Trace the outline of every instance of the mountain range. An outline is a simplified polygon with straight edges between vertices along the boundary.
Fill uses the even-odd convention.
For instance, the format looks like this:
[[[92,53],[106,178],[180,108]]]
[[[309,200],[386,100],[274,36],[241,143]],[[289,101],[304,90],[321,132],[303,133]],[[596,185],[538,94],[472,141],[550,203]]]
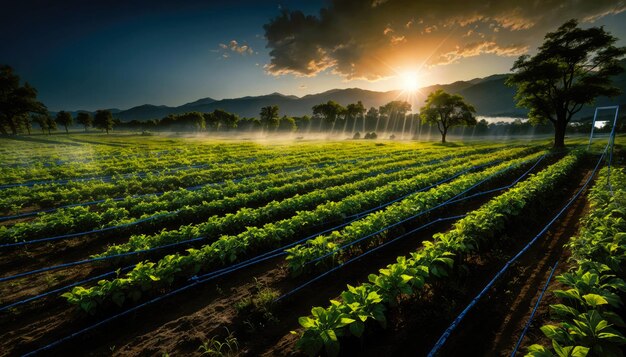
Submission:
[[[176,114],[193,111],[210,112],[216,109],[221,109],[238,115],[242,117],[257,117],[262,107],[270,105],[279,105],[280,115],[297,116],[312,115],[312,106],[332,100],[344,105],[361,100],[365,107],[379,107],[393,100],[405,100],[407,96],[398,90],[382,92],[353,88],[347,89],[334,89],[320,93],[300,97],[278,93],[273,93],[266,95],[217,100],[210,98],[204,98],[176,107],[146,104],[123,110],[111,109],[115,117],[124,122],[135,120],[160,119],[170,114]],[[435,90],[440,89],[463,96],[470,103],[474,105],[479,116],[496,117],[500,116],[517,117],[525,117],[527,113],[526,109],[516,107],[514,102],[515,88],[505,85],[506,74],[497,74],[482,78],[477,78],[467,81],[459,81],[448,84],[438,84],[422,88],[415,93],[409,101],[413,107],[413,111],[417,111],[424,103],[427,95]],[[592,116],[595,106],[614,105],[618,103],[625,104],[624,94],[626,94],[626,72],[614,78],[614,82],[622,91],[622,96],[611,99],[604,97],[599,97],[593,106],[586,106],[577,114],[576,119]],[[622,61],[625,66],[626,61]]]

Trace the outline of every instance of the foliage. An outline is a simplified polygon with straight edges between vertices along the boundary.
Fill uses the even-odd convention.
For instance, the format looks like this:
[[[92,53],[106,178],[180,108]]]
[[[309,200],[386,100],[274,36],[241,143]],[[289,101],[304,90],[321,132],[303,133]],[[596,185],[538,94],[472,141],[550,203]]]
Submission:
[[[313,106],[312,109],[314,117],[321,117],[326,123],[333,124],[339,117],[345,113],[346,108],[334,101],[330,100],[326,103],[324,103]]]
[[[500,152],[489,155],[482,155],[475,157],[467,156],[456,161],[449,161],[436,170],[435,165],[431,166],[431,170],[421,175],[414,176],[413,180],[417,183],[421,182],[421,186],[426,187],[444,179],[468,170],[474,166],[491,165],[498,159],[511,160],[506,162],[475,173],[467,173],[448,183],[442,184],[431,190],[416,193],[350,224],[338,231],[325,235],[319,236],[312,240],[296,246],[287,250],[287,256],[288,266],[294,274],[298,274],[307,269],[311,269],[310,263],[332,253],[334,259],[329,258],[322,261],[317,261],[316,265],[328,264],[328,260],[334,261],[339,260],[336,256],[349,254],[345,251],[339,251],[338,247],[354,243],[367,236],[376,235],[384,239],[387,231],[383,228],[398,224],[420,212],[429,210],[452,198],[481,181],[489,178],[492,180],[504,174],[513,168],[528,162],[529,158],[525,157],[521,159],[516,158],[523,150],[510,150],[505,157]],[[429,215],[424,215],[413,221],[422,222],[428,219]]]
[[[582,219],[582,227],[578,235],[571,238],[567,245],[572,253],[571,260],[573,265],[570,271],[557,276],[556,280],[567,288],[552,290],[553,294],[559,299],[559,303],[550,305],[550,311],[555,324],[542,325],[541,330],[552,342],[552,349],[536,344],[529,347],[527,356],[564,356],[575,352],[582,356],[623,356],[620,346],[626,345],[626,338],[622,332],[626,325],[620,313],[623,308],[623,301],[620,295],[626,294],[626,283],[624,279],[624,263],[626,259],[626,204],[626,174],[623,169],[611,169],[612,195],[606,185],[608,178],[608,169],[602,169],[589,197],[592,208],[587,216]]]
[[[105,130],[107,134],[113,129],[114,122],[112,114],[109,110],[97,110],[94,116],[94,127],[98,129]]]
[[[238,260],[248,252],[268,245],[273,246],[293,238],[296,231],[301,233],[338,216],[355,214],[365,209],[373,208],[383,203],[421,188],[425,183],[411,179],[418,170],[429,170],[428,166],[418,167],[408,170],[403,170],[366,178],[356,182],[332,187],[278,202],[272,203],[265,208],[271,212],[281,212],[289,217],[281,220],[276,218],[275,214],[269,215],[248,209],[242,209],[234,215],[227,215],[223,218],[213,218],[204,224],[192,226],[186,226],[179,230],[170,232],[164,231],[160,233],[152,240],[145,236],[137,236],[132,243],[135,248],[165,244],[179,240],[205,236],[217,237],[226,222],[233,222],[232,227],[246,227],[244,232],[234,235],[223,235],[211,243],[203,246],[199,249],[188,249],[187,254],[178,254],[170,255],[151,265],[142,267],[150,272],[134,276],[134,270],[127,274],[127,277],[115,279],[128,294],[138,291],[151,291],[170,285],[178,279],[196,274],[203,269],[229,264]],[[101,305],[111,301],[112,295],[108,284],[101,284],[88,289],[96,304]],[[271,222],[256,228],[254,221],[268,216]],[[382,184],[402,179],[397,185]],[[109,253],[117,253],[112,248]]]
[[[71,126],[73,122],[73,118],[69,112],[61,111],[57,113],[55,120],[56,123],[64,127],[66,132],[67,134],[68,132],[68,126]]]
[[[7,127],[13,135],[17,135],[19,128],[28,117],[30,113],[46,114],[47,110],[45,106],[37,100],[37,90],[27,83],[20,85],[20,77],[14,73],[12,68],[3,64],[0,68],[0,133],[7,134]]]
[[[260,117],[260,121],[263,129],[267,130],[270,129],[274,129],[278,127],[279,123],[279,108],[276,104],[271,106],[268,106],[261,108]]]
[[[237,355],[239,351],[239,343],[237,339],[234,335],[234,333],[225,328],[227,333],[222,343],[220,336],[214,336],[210,339],[202,344],[198,349],[198,350],[202,356],[219,357],[228,357]]]
[[[626,54],[626,47],[615,47],[616,38],[601,27],[579,28],[577,20],[570,20],[562,25],[554,32],[548,33],[535,56],[523,55],[515,63],[512,69],[513,73],[507,80],[507,84],[517,86],[516,100],[519,106],[530,109],[529,116],[532,121],[538,123],[548,120],[553,123],[555,130],[554,147],[564,147],[565,130],[573,115],[580,111],[584,104],[591,104],[597,96],[614,96],[619,94],[619,89],[611,84],[611,77],[623,72],[618,60]]]
[[[462,125],[476,125],[477,123],[475,116],[476,111],[473,106],[465,102],[463,98],[459,95],[452,95],[440,89],[429,94],[426,100],[426,105],[420,109],[420,116],[425,123],[432,124],[436,124],[442,136],[441,142],[446,143],[446,135],[451,127]]]
[[[445,233],[435,235],[433,241],[425,241],[421,250],[411,253],[410,258],[398,257],[397,262],[379,270],[378,274],[370,274],[368,278],[369,282],[358,286],[364,291],[359,294],[369,296],[374,292],[381,300],[371,300],[369,309],[374,309],[379,303],[388,306],[395,306],[401,297],[413,295],[429,281],[448,276],[452,270],[456,258],[470,251],[477,250],[482,242],[494,239],[506,229],[506,224],[511,218],[522,215],[529,202],[540,200],[549,200],[548,195],[565,180],[581,161],[581,154],[571,154],[530,178],[517,184],[511,189],[491,200],[456,223],[453,229]],[[304,329],[298,346],[311,355],[316,355],[325,344],[321,343],[329,340],[328,335],[339,336],[350,334],[361,337],[364,332],[361,327],[354,328],[350,327],[358,320],[367,325],[368,319],[384,320],[379,317],[365,315],[360,313],[361,309],[351,309],[351,300],[345,299],[340,302],[331,300],[331,304],[328,308],[316,307],[312,309],[313,317],[300,317],[300,324]],[[339,339],[332,339],[330,352],[337,353],[339,349]],[[329,320],[328,316],[341,317],[343,323],[338,323],[336,318]],[[348,293],[356,288],[348,286]]]
[[[93,126],[94,122],[93,118],[91,114],[87,112],[79,112],[77,115],[76,119],[77,123],[83,126],[85,131],[86,133],[88,129],[88,128],[92,126]]]

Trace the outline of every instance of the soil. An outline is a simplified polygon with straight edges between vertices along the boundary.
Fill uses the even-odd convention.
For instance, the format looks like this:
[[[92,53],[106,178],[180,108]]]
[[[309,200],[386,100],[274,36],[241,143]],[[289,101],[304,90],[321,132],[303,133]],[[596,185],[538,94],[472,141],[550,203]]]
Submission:
[[[285,293],[307,281],[312,276],[290,277],[282,258],[275,258],[173,296],[104,325],[50,350],[48,354],[150,356],[168,353],[172,355],[200,355],[199,346],[213,337],[224,338],[231,330],[239,341],[238,352],[245,355],[285,356],[299,353],[294,349],[297,337],[288,332],[298,329],[297,318],[308,314],[311,306],[328,306],[328,298],[339,295],[347,284],[357,284],[366,280],[368,274],[393,261],[398,256],[418,248],[435,233],[448,230],[453,222],[441,222],[364,258],[318,281],[273,307],[271,322],[253,323],[238,315],[235,303],[251,297],[262,287]],[[468,341],[472,347],[472,355],[496,355],[512,349],[554,261],[559,258],[564,261],[561,245],[576,231],[578,219],[584,212],[584,200],[578,200],[563,219],[559,220],[546,236],[514,266],[513,272],[502,279],[506,284],[496,286],[485,301],[480,303],[451,337],[443,355],[468,355]],[[348,340],[343,354],[384,355],[424,355],[451,320],[482,287],[499,267],[531,237],[531,231],[543,226],[545,222],[532,227],[516,226],[504,243],[479,256],[471,256],[465,265],[467,272],[451,284],[430,286],[420,296],[405,303],[391,312],[388,330],[373,329],[377,339]],[[18,355],[40,347],[112,315],[112,310],[92,317],[69,306],[59,297],[49,297],[12,311],[0,321],[0,350],[2,355]],[[3,301],[14,301],[88,276],[107,271],[106,267],[90,267],[81,266],[47,275],[47,279],[57,279],[47,286],[42,278],[20,280],[22,293],[13,293],[7,284],[0,292]],[[58,244],[40,247],[41,251],[21,252],[22,257],[0,258],[0,267],[14,267],[15,271],[23,269],[18,262],[32,260],[69,261],[90,250],[88,242],[77,243],[67,242],[68,247]],[[492,195],[468,201],[444,212],[435,212],[436,216],[450,216],[473,210],[489,199]],[[568,198],[577,189],[574,185],[561,195]],[[543,316],[547,307],[543,305],[537,316]],[[489,187],[480,187],[486,190],[507,181],[503,180]],[[46,256],[42,253],[52,249],[53,254]],[[560,208],[566,200],[554,203]],[[553,216],[545,214],[546,221]],[[562,263],[558,269],[567,269]]]
[[[586,210],[586,201],[581,197],[574,204],[530,250],[524,254],[488,293],[465,318],[451,335],[438,356],[499,356],[510,355],[553,265],[558,260],[562,261],[556,274],[567,269],[567,255],[562,248],[569,238],[577,232],[579,220]],[[467,272],[445,284],[431,286],[424,293],[393,311],[388,329],[376,331],[375,344],[364,343],[349,354],[376,355],[421,356],[427,354],[447,327],[467,305],[484,287],[495,274],[518,251],[551,219],[582,185],[589,172],[585,171],[563,196],[563,200],[556,202],[553,208],[534,224],[519,221],[500,242],[481,254],[468,257],[464,268]],[[538,315],[545,316],[551,299],[548,292]],[[538,342],[536,333],[527,337],[525,341]],[[536,319],[534,324],[542,324],[542,320]],[[524,352],[525,343],[520,351]]]

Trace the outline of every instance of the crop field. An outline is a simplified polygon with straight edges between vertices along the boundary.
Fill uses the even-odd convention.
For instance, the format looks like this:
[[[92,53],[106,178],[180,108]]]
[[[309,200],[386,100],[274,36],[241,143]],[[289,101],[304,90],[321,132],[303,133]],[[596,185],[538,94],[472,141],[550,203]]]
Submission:
[[[621,356],[623,347],[626,240],[626,174],[619,136],[612,152],[601,137],[588,149],[586,139],[568,139],[567,150],[553,151],[546,140],[437,143],[383,140],[265,140],[209,140],[197,137],[76,134],[35,138],[9,138],[0,142],[0,355],[116,355],[131,356],[244,355],[439,356],[582,355],[594,350],[594,355]]]

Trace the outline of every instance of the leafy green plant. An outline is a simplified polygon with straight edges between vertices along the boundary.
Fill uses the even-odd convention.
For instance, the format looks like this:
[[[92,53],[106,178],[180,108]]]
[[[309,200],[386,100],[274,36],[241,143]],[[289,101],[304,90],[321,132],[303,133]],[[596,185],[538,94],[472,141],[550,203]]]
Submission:
[[[443,234],[435,235],[433,242],[424,242],[423,249],[411,254],[411,258],[399,257],[397,262],[379,270],[378,274],[370,274],[368,278],[369,282],[356,288],[349,286],[347,292],[342,293],[342,301],[331,300],[331,305],[327,308],[316,307],[312,309],[313,317],[301,317],[299,321],[304,330],[297,346],[310,354],[317,354],[322,347],[326,348],[327,353],[336,353],[339,348],[338,337],[345,335],[348,331],[357,336],[363,335],[368,319],[384,321],[383,314],[384,309],[376,306],[395,306],[401,296],[409,296],[422,289],[426,281],[447,277],[454,264],[456,255],[478,249],[480,243],[494,238],[506,228],[506,224],[511,218],[523,214],[526,203],[535,200],[547,199],[557,186],[564,181],[581,160],[581,154],[575,153],[565,157],[559,161],[526,180],[519,183],[510,190],[491,200],[456,223],[454,229]],[[371,296],[373,300],[369,304],[376,309],[376,313],[364,313],[361,304],[353,305],[353,297]],[[574,351],[565,346],[562,351]],[[358,320],[356,327],[350,326]],[[343,320],[338,320],[338,313]]]
[[[225,328],[227,334],[223,340],[218,336],[213,336],[208,340],[202,343],[198,349],[202,356],[203,355],[215,357],[228,357],[237,355],[239,351],[239,343],[237,339],[232,332]]]
[[[621,347],[626,343],[626,338],[620,330],[626,327],[623,319],[618,313],[623,306],[621,295],[626,291],[626,284],[622,278],[626,244],[622,233],[626,227],[624,221],[626,214],[623,203],[626,196],[626,176],[621,168],[612,172],[614,194],[610,195],[605,185],[608,173],[607,169],[603,169],[589,195],[592,210],[581,220],[582,224],[581,230],[577,236],[571,238],[566,247],[571,250],[573,267],[570,271],[557,276],[557,280],[568,288],[553,290],[553,294],[559,299],[561,303],[550,305],[551,316],[558,323],[542,326],[541,331],[552,340],[552,350],[536,344],[531,346],[528,351],[529,356],[575,355],[580,356],[588,355],[618,357],[623,355]]]

